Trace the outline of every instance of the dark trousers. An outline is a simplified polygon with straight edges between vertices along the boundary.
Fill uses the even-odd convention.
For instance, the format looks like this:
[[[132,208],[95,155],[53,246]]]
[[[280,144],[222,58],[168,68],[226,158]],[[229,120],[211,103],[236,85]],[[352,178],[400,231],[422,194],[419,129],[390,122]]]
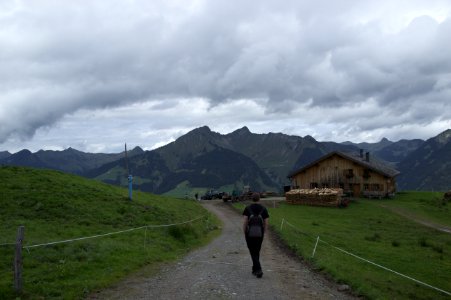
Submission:
[[[246,241],[248,249],[249,249],[253,264],[252,269],[253,272],[262,270],[259,258],[260,258],[260,252],[263,239],[263,237],[257,238],[250,238],[246,236]]]

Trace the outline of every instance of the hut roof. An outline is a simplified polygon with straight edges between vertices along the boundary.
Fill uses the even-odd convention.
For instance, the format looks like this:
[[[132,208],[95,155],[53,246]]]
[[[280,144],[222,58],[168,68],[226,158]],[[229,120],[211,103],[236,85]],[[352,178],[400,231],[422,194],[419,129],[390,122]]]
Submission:
[[[347,153],[339,151],[333,151],[310,163],[292,172],[288,176],[289,179],[322,161],[336,155],[349,160],[358,164],[375,172],[388,177],[394,177],[401,173],[400,172],[382,161],[378,160],[373,157],[367,161],[364,156],[363,159],[359,154],[355,153]]]

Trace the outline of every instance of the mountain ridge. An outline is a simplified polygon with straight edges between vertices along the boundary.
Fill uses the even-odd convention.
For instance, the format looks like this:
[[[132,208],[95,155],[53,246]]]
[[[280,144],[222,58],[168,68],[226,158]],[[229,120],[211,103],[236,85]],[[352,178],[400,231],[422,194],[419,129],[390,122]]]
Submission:
[[[399,177],[400,181],[399,187],[404,190],[441,190],[445,191],[451,189],[451,128],[427,140],[419,147],[408,155],[405,160],[399,163],[398,166],[401,173]]]
[[[401,189],[418,189],[443,188],[451,186],[447,176],[451,174],[451,167],[440,157],[447,157],[448,145],[451,138],[451,128],[426,141],[418,139],[393,142],[385,138],[376,143],[351,143],[320,142],[308,135],[304,137],[271,132],[264,134],[253,133],[245,126],[227,134],[222,134],[212,131],[207,125],[194,129],[170,143],[150,151],[145,151],[138,147],[128,152],[130,170],[135,177],[134,186],[147,191],[159,193],[168,193],[182,185],[192,188],[241,188],[245,185],[253,185],[254,189],[280,191],[283,185],[289,184],[287,176],[292,170],[297,169],[332,151],[352,152],[356,153],[363,148],[372,155],[401,171],[398,182]],[[93,178],[114,184],[127,185],[126,178],[124,153],[108,154],[85,153],[72,148],[61,151],[40,150],[34,154],[25,149],[14,154],[4,151],[4,157],[0,159],[0,164],[12,164],[16,163],[43,168],[52,168]],[[417,163],[429,171],[422,177],[414,172]],[[430,160],[422,159],[422,155],[428,158],[434,158]],[[442,171],[433,172],[434,168]],[[441,182],[438,186],[433,182]],[[242,163],[234,164],[235,160]],[[437,176],[444,179],[436,180]]]

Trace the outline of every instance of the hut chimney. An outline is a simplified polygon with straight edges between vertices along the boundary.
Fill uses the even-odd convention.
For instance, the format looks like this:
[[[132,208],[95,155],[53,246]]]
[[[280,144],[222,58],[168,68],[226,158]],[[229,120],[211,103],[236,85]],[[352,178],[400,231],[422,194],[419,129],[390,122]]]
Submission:
[[[370,160],[370,152],[366,152],[366,157],[365,158],[366,162],[369,162]]]
[[[364,159],[363,158],[364,150],[362,149],[360,149],[360,158]]]

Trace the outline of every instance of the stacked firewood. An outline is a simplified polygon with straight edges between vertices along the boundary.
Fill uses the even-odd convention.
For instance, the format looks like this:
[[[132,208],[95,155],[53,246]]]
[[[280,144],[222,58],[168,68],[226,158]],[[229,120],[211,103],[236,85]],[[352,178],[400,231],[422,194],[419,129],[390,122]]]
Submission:
[[[292,204],[296,204],[318,206],[338,206],[341,202],[341,198],[343,194],[343,190],[339,188],[315,188],[313,189],[297,189],[291,190],[286,193],[286,199],[287,203]]]

